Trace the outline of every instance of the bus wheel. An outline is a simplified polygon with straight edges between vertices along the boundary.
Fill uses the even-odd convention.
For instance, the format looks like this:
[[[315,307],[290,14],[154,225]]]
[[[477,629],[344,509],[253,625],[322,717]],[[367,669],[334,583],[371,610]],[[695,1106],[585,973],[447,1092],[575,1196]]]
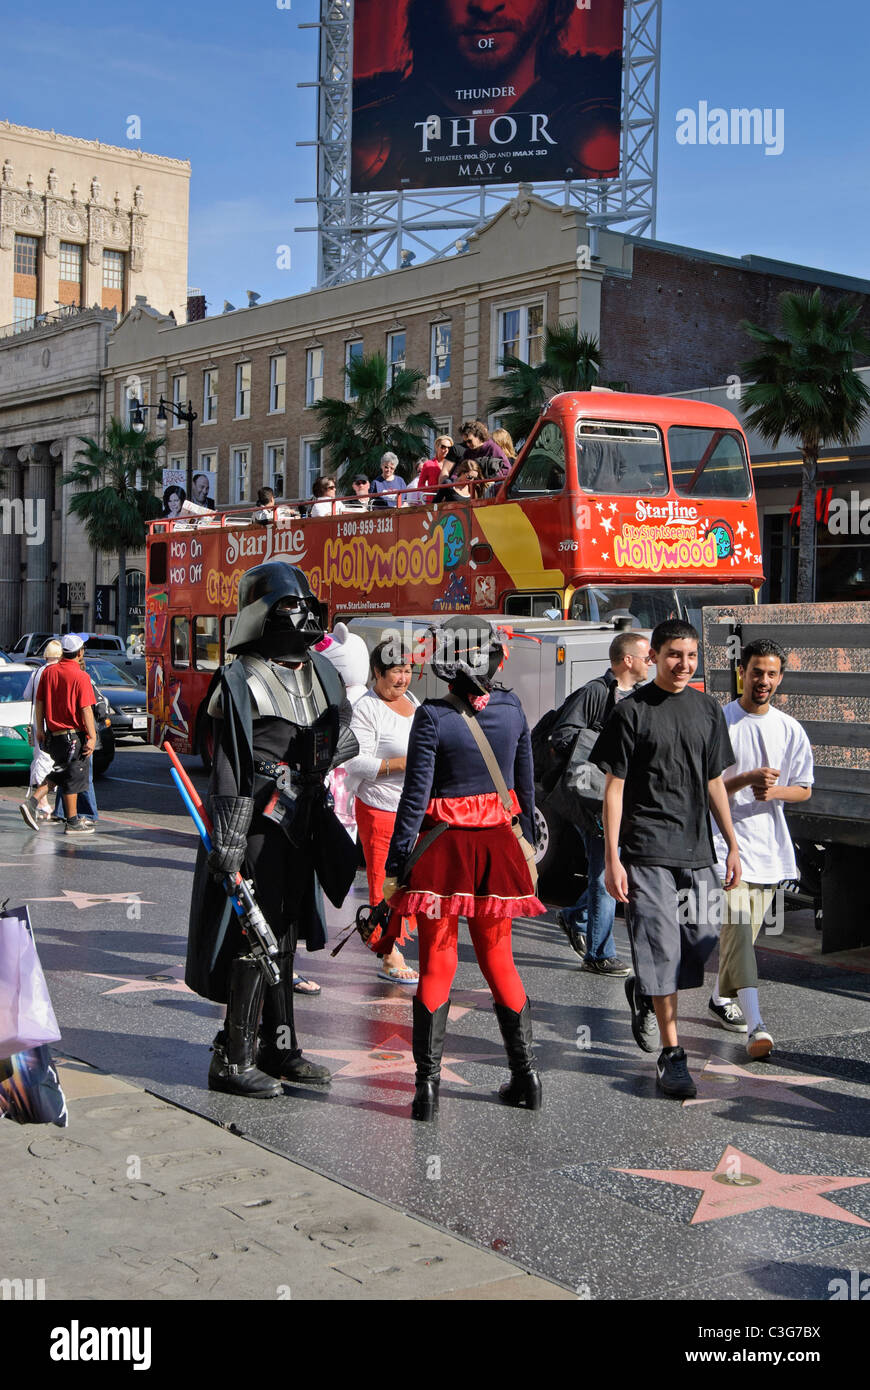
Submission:
[[[198,722],[198,751],[205,771],[210,772],[212,767],[214,755],[214,728],[212,720],[203,711]]]

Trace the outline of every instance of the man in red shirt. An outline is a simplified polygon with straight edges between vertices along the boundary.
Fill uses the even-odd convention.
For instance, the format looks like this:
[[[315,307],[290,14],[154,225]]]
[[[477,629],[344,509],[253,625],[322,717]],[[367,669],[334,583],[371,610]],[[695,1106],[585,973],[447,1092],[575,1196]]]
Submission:
[[[84,641],[78,634],[68,634],[61,639],[62,660],[45,670],[39,684],[35,712],[36,728],[40,746],[51,754],[55,764],[43,785],[60,787],[66,818],[65,833],[80,834],[94,833],[94,825],[77,814],[77,796],[88,788],[88,762],[96,745],[96,732],[93,712],[96,699],[91,681],[84,667]],[[37,787],[20,807],[26,822],[34,829],[40,828],[32,805],[44,789]]]

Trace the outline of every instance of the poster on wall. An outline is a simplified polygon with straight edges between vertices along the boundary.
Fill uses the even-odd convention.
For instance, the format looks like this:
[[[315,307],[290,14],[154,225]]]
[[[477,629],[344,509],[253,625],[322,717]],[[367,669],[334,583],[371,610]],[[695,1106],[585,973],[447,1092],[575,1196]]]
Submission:
[[[508,183],[617,178],[619,171],[623,0],[592,0],[585,6],[571,0],[400,0],[388,8],[379,0],[355,0],[351,190],[358,192]]]

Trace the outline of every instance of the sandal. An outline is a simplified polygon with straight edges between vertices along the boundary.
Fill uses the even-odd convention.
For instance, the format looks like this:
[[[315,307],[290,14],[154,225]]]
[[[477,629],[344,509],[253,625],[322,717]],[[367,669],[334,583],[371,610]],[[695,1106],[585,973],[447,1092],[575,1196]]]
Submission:
[[[416,985],[419,980],[419,974],[405,962],[400,966],[387,967],[382,964],[378,972],[378,977],[393,983],[408,985]]]
[[[303,995],[312,996],[319,995],[321,991],[321,986],[315,982],[294,972],[292,983],[294,992]]]

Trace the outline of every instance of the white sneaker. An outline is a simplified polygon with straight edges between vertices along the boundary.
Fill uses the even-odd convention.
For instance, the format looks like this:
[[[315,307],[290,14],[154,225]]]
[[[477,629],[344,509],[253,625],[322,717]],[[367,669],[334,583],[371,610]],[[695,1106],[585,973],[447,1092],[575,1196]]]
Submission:
[[[763,1027],[759,1026],[754,1029],[748,1038],[746,1050],[750,1057],[755,1060],[767,1057],[773,1049],[773,1038]]]

